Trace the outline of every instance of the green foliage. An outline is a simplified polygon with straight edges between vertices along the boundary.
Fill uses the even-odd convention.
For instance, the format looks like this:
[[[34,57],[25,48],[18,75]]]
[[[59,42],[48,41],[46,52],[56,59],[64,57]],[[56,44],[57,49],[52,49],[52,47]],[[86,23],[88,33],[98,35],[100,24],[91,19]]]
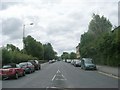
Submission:
[[[17,63],[25,61],[32,59],[38,59],[36,58],[26,54],[24,54],[19,51],[14,50],[14,52],[12,49],[8,49],[8,47],[2,47],[2,64],[5,65],[3,64],[13,63]],[[13,45],[12,45],[12,46],[16,47]],[[7,46],[8,46],[8,45],[7,44]]]
[[[27,54],[32,56],[35,57],[40,58],[38,59],[43,59],[44,57],[44,49],[42,43],[38,42],[33,38],[30,36],[26,36],[28,37],[24,38],[24,42],[25,46],[24,51],[26,51]]]
[[[6,47],[3,47],[1,48],[2,52],[2,62],[4,66],[4,64],[13,63],[18,63],[26,61],[33,59],[38,59],[42,61],[39,62],[43,62],[42,60],[48,60],[58,58],[57,56],[57,52],[54,51],[52,45],[50,43],[43,45],[41,45],[43,44],[39,42],[34,39],[33,37],[29,36],[25,38],[24,39],[24,45],[25,43],[24,49],[23,49],[20,51],[21,50],[17,47],[11,44],[7,44]]]
[[[112,27],[112,25],[110,21],[108,20],[103,16],[101,17],[98,15],[93,14],[93,18],[89,24],[89,27],[88,32],[94,35],[94,37],[100,36],[101,35],[105,32],[107,32],[111,31]]]
[[[68,52],[63,52],[63,54],[61,56],[62,59],[70,59],[70,56]]]
[[[81,41],[79,46],[80,48],[80,50],[79,50],[82,57],[89,57],[94,59],[94,60],[97,64],[101,64],[113,66],[117,66],[120,62],[119,58],[118,60],[120,53],[120,27],[118,27],[112,31],[111,30],[112,26],[110,22],[104,17],[103,16],[101,17],[98,15],[93,14],[93,19],[92,19],[89,25],[89,29],[88,32],[87,32],[81,36]]]
[[[76,53],[72,52],[70,53],[66,52],[63,52],[62,56],[61,54],[61,58],[66,60],[67,59],[76,59],[77,57],[76,58]]]
[[[7,50],[16,51],[20,51],[19,48],[11,44],[7,44],[7,48],[6,46]]]
[[[57,56],[56,58],[57,52],[54,51],[52,45],[49,43],[45,44],[44,45],[44,59],[47,60],[51,60],[57,58]]]
[[[70,54],[70,59],[76,59],[76,53],[72,52]]]

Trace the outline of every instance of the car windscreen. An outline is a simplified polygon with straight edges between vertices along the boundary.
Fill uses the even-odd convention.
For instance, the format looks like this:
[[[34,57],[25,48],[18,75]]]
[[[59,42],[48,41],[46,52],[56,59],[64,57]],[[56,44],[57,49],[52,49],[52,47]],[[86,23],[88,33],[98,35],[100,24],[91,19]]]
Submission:
[[[80,60],[76,60],[77,63],[80,63]]]
[[[85,63],[92,64],[93,63],[92,60],[88,59],[87,60],[86,58]]]
[[[11,65],[6,65],[2,67],[4,68],[3,69],[13,68],[12,67]]]
[[[28,64],[26,63],[21,63],[18,65],[22,66],[26,66]]]

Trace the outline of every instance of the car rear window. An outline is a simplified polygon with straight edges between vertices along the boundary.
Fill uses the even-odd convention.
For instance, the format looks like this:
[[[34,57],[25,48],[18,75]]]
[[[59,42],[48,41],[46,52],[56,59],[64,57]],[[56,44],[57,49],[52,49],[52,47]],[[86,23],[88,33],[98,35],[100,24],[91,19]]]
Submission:
[[[10,65],[7,65],[3,66],[3,69],[12,68],[12,66]]]
[[[88,63],[93,63],[92,60],[86,59],[85,62]]]
[[[28,63],[21,63],[18,65],[23,66],[24,66]]]

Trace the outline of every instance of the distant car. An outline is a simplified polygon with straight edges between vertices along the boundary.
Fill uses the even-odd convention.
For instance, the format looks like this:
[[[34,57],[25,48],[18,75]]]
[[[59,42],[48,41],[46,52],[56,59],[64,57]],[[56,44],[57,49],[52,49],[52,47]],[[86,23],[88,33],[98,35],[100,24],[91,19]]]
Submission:
[[[53,58],[52,62],[56,62],[55,58],[54,60]]]
[[[30,62],[23,62],[18,64],[24,69],[26,73],[31,73],[35,71],[35,66]]]
[[[53,63],[57,61],[53,59],[54,60],[49,60],[49,63]]]
[[[67,59],[67,63],[71,63],[71,60],[69,59]]]
[[[62,60],[65,62],[65,59]]]
[[[81,67],[81,60],[75,60],[74,62],[74,66],[79,67]]]
[[[82,58],[81,63],[81,69],[88,70],[96,70],[97,69],[95,64],[94,64],[92,59],[90,58]]]
[[[30,62],[35,66],[35,70],[40,70],[41,69],[41,65],[38,60],[29,60],[29,62]]]
[[[71,60],[71,64],[74,65],[75,61],[76,60]]]
[[[19,64],[15,64],[11,63],[13,64],[4,65],[2,68],[1,70],[0,68],[0,75],[2,78],[3,79],[11,78],[18,79],[20,75],[21,76],[25,76],[25,70],[18,65]]]
[[[49,63],[53,63],[53,61],[51,60],[49,60]]]
[[[74,64],[74,60],[71,60],[71,64],[73,65]]]

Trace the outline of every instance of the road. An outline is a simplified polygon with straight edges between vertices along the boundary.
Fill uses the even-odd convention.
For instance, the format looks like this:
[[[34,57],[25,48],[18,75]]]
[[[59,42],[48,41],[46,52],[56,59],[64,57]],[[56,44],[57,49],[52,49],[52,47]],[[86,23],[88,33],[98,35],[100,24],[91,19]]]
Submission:
[[[46,63],[42,65],[42,69],[31,74],[27,74],[25,77],[21,77],[17,80],[4,80],[2,83],[2,87],[5,88],[52,88],[56,87],[65,88],[118,88],[118,79],[111,77],[105,75],[100,73],[97,71],[85,71],[80,69],[80,67],[75,67],[72,65],[68,63],[66,63],[62,61],[57,61],[59,62],[51,63],[52,64]]]

